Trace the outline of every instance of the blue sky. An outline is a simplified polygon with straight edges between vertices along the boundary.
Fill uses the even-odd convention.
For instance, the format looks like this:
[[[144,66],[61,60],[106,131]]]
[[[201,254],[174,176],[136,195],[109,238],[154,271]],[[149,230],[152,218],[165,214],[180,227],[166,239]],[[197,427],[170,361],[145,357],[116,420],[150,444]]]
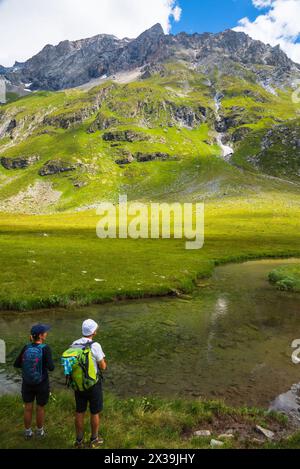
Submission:
[[[172,21],[172,28],[171,32],[175,34],[182,31],[190,33],[199,32],[219,32],[236,26],[241,18],[247,17],[252,21],[257,17],[258,13],[262,13],[264,10],[257,11],[259,10],[254,7],[251,0],[179,0],[179,4],[182,9],[181,18],[179,22]]]

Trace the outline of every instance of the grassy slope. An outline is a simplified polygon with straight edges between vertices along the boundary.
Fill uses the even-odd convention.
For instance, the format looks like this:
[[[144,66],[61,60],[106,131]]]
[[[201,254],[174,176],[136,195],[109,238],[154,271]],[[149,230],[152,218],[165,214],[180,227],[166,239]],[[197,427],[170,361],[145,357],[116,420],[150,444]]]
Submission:
[[[299,447],[299,434],[289,437],[287,423],[284,417],[261,410],[244,408],[232,409],[219,402],[192,401],[176,400],[169,401],[156,398],[139,398],[124,400],[120,400],[108,394],[105,400],[105,409],[102,422],[101,433],[105,440],[104,449],[117,449],[144,448],[148,449],[209,448],[211,438],[217,438],[226,431],[233,430],[235,437],[231,440],[224,440],[224,448],[262,448],[281,447],[288,448]],[[22,406],[19,398],[10,396],[0,397],[0,416],[2,424],[0,430],[0,448],[36,448],[41,449],[50,448],[55,449],[72,448],[74,437],[73,421],[74,405],[71,393],[60,392],[53,397],[47,409],[47,425],[48,437],[42,441],[25,442],[22,436]],[[255,425],[260,425],[276,431],[276,440],[273,444],[266,442],[255,430]],[[194,437],[193,432],[202,429],[210,429],[213,437],[204,438]],[[86,422],[86,438],[89,438],[88,422]]]
[[[297,109],[291,100],[290,93],[278,91],[278,96],[272,95],[254,83],[251,74],[246,79],[230,77],[212,77],[213,86],[208,86],[205,76],[188,70],[181,64],[167,64],[164,75],[156,75],[144,81],[121,85],[109,83],[86,92],[75,90],[56,93],[44,92],[35,93],[1,108],[0,120],[8,117],[17,119],[17,128],[12,141],[6,137],[0,140],[0,156],[12,157],[37,154],[41,157],[40,161],[26,170],[7,170],[0,166],[0,200],[7,200],[37,181],[50,182],[53,188],[61,192],[60,202],[47,210],[64,210],[91,204],[104,199],[116,200],[119,193],[127,192],[131,199],[160,199],[176,198],[180,200],[209,198],[250,192],[268,184],[253,173],[253,166],[244,159],[258,149],[260,138],[266,131],[280,121],[285,122],[297,117]],[[245,169],[252,170],[251,174],[239,171],[219,158],[220,150],[214,143],[214,95],[218,88],[224,95],[222,112],[226,117],[235,116],[235,123],[229,133],[246,124],[253,131],[238,148],[234,161]],[[149,142],[122,143],[117,148],[102,140],[102,131],[87,133],[87,129],[104,119],[112,119],[111,128],[143,130],[150,138]],[[165,162],[135,163],[122,168],[115,163],[123,150],[131,151],[167,152],[177,160]],[[182,127],[172,116],[171,106],[186,106],[197,111],[199,106],[205,107],[207,112],[206,121],[192,130]],[[74,172],[45,177],[38,176],[38,170],[48,160],[57,158],[83,164]],[[69,128],[62,128],[65,122],[75,120],[83,114],[83,122],[72,123]],[[290,177],[290,174],[284,175],[274,166],[275,175]],[[22,209],[30,211],[31,207],[27,204]],[[84,187],[76,188],[74,184],[82,183]],[[268,173],[273,173],[269,168],[261,167]],[[101,102],[100,111],[95,108]]]

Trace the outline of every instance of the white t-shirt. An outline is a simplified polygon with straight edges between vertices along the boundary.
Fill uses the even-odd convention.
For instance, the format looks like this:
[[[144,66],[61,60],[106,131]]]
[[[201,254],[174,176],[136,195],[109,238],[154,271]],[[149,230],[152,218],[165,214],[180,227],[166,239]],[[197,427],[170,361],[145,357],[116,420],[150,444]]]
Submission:
[[[92,356],[94,365],[95,367],[96,373],[98,373],[98,363],[104,359],[105,355],[100,344],[96,342],[94,342],[91,347]],[[89,343],[93,341],[84,337],[82,337],[82,338],[72,343],[72,348],[77,348],[75,347],[82,348],[80,347]]]

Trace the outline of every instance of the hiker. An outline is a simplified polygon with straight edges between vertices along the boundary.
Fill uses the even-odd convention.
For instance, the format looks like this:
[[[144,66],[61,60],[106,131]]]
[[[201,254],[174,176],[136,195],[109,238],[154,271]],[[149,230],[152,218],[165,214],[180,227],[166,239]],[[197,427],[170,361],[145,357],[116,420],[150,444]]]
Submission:
[[[90,411],[91,435],[90,444],[91,448],[96,448],[102,445],[104,441],[99,435],[100,415],[103,409],[102,371],[106,370],[107,367],[104,353],[100,344],[94,341],[99,328],[98,324],[93,319],[89,319],[83,322],[82,329],[82,333],[83,337],[72,344],[70,349],[65,352],[62,357],[62,363],[64,367],[65,375],[69,378],[70,386],[75,390],[76,413],[75,419],[76,437],[75,447],[82,448],[84,443],[84,419],[88,404]]]
[[[50,388],[48,371],[53,371],[54,367],[51,350],[49,346],[45,344],[50,326],[43,324],[37,324],[31,328],[30,344],[25,345],[14,363],[14,367],[22,370],[22,396],[24,404],[24,421],[25,429],[24,433],[25,439],[30,440],[33,436],[32,425],[32,421],[34,402],[36,399],[36,426],[37,424],[36,436],[40,438],[45,437],[44,425],[45,417],[45,407],[48,402],[50,394]]]

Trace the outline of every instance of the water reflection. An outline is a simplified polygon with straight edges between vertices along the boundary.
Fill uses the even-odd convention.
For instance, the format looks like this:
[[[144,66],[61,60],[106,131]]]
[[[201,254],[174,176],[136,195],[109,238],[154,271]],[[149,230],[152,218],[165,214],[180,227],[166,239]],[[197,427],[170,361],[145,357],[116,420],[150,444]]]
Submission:
[[[218,332],[218,324],[219,320],[223,318],[227,314],[229,306],[228,298],[222,296],[217,299],[216,304],[214,310],[211,315],[207,344],[207,360],[208,364],[213,361],[215,357],[214,352],[215,347],[214,340]]]

